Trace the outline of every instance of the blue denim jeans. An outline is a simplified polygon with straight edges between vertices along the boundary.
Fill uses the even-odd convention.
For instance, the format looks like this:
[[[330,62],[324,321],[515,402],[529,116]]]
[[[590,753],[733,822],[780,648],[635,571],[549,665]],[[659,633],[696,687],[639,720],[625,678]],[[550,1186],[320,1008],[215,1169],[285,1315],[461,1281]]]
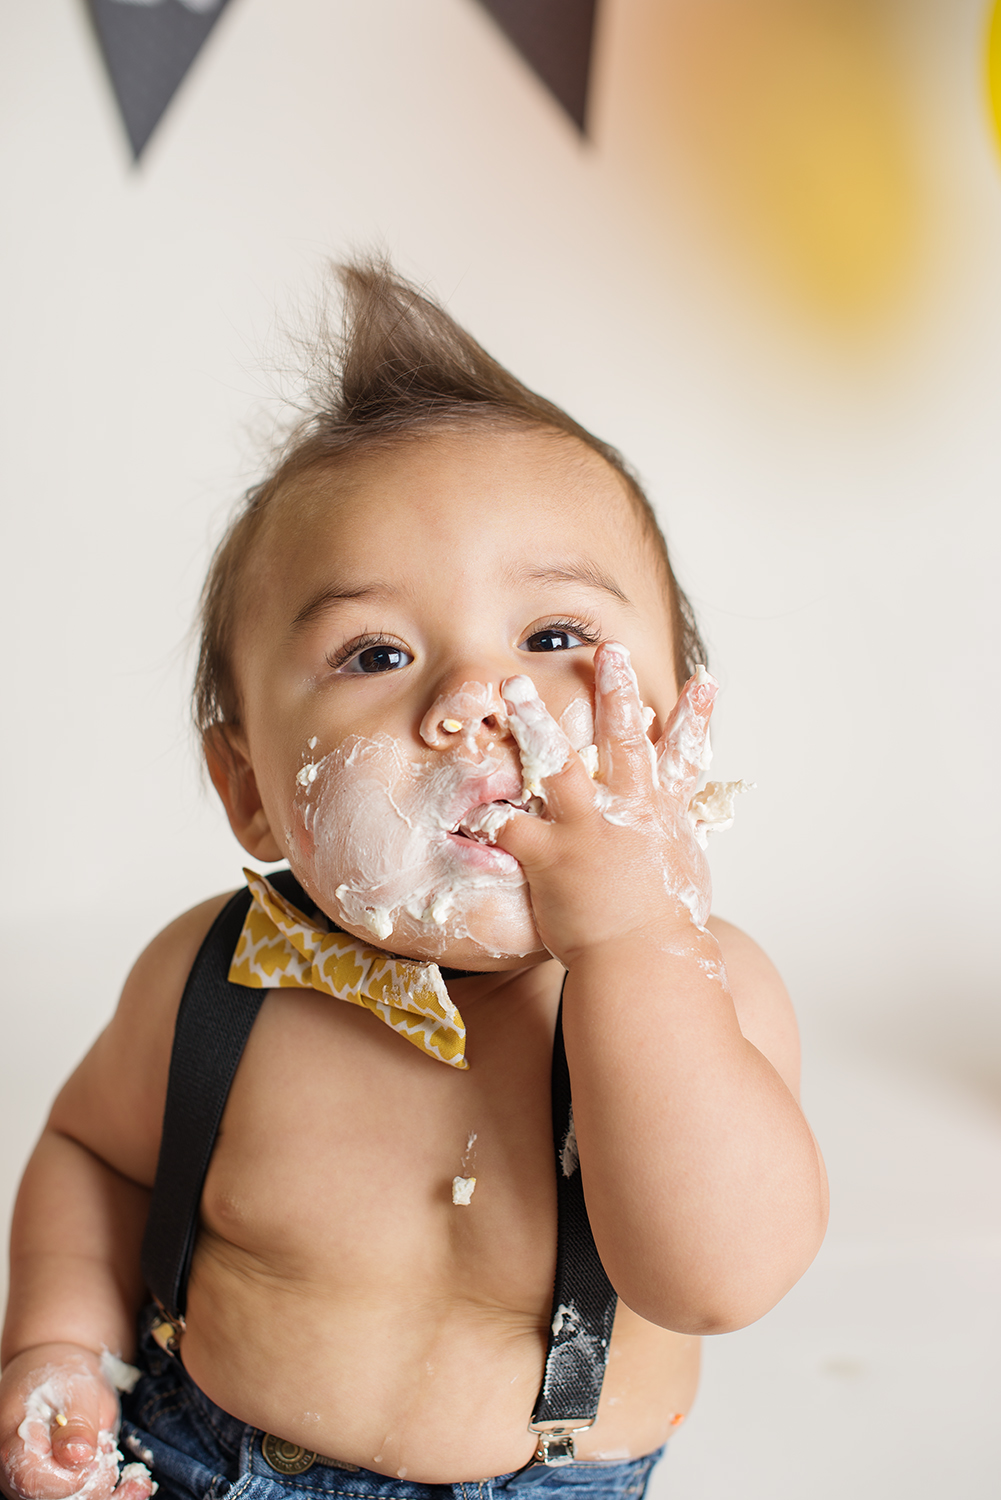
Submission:
[[[143,1373],[133,1392],[122,1396],[122,1426],[119,1444],[126,1461],[145,1461],[158,1484],[161,1500],[490,1500],[548,1500],[557,1489],[573,1500],[642,1500],[653,1467],[663,1450],[627,1462],[581,1463],[558,1467],[533,1466],[504,1475],[453,1484],[418,1484],[321,1458],[303,1473],[279,1474],[265,1456],[265,1433],[230,1416],[210,1400],[190,1378],[179,1360],[164,1352],[145,1331],[136,1361]],[[151,1312],[143,1318],[144,1331],[153,1320]]]

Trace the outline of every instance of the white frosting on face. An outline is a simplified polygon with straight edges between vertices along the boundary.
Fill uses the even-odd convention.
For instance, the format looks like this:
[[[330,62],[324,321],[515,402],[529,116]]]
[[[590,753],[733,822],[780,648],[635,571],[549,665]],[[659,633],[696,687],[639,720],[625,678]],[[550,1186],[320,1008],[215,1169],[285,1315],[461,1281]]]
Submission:
[[[450,734],[427,717],[421,731],[426,740],[437,734],[447,747],[423,756],[385,733],[370,739],[352,736],[297,776],[292,825],[287,834],[290,857],[298,877],[323,910],[347,929],[368,934],[377,942],[416,957],[436,958],[460,944],[493,958],[522,957],[540,950],[524,872],[512,855],[483,843],[523,802],[521,770],[510,739],[480,738],[467,718],[462,734]],[[479,707],[490,703],[491,685],[466,685],[481,691],[469,695]],[[477,835],[476,839],[458,834],[460,825]],[[483,714],[470,715],[479,726]]]
[[[518,959],[541,951],[525,875],[518,861],[494,844],[501,827],[513,816],[545,816],[545,780],[563,769],[575,748],[595,782],[596,804],[606,821],[625,827],[650,817],[647,796],[616,795],[602,782],[609,768],[599,766],[591,701],[574,698],[557,723],[549,714],[527,675],[505,680],[502,697],[492,683],[469,682],[435,702],[419,726],[427,751],[379,733],[373,740],[352,734],[331,753],[315,759],[316,737],[311,737],[296,778],[292,823],[285,836],[294,871],[321,908],[339,924],[399,952],[428,960],[461,950],[466,958]],[[711,754],[694,703],[688,703],[659,754],[648,740],[651,789],[675,787],[694,765],[707,767]],[[689,821],[696,841],[704,849],[707,834],[732,825],[734,797],[747,783],[712,783],[690,800]],[[665,857],[664,889],[687,906],[698,926],[706,921],[708,895],[687,878],[680,883]],[[637,684],[626,651],[605,652],[598,667],[601,691]],[[713,680],[700,668],[691,693]],[[652,711],[643,709],[644,727],[652,723]]]
[[[510,804],[494,802],[476,808],[462,819],[460,826],[463,833],[472,838],[490,845],[495,844],[497,833],[511,817],[517,815]],[[533,816],[541,816],[544,805],[541,797],[532,795],[524,802],[524,811]]]
[[[437,699],[424,717],[420,726],[421,739],[432,749],[455,744],[458,736],[470,755],[476,753],[482,726],[486,720],[494,731],[504,732],[507,725],[507,715],[504,703],[492,683],[465,682],[457,689]]]

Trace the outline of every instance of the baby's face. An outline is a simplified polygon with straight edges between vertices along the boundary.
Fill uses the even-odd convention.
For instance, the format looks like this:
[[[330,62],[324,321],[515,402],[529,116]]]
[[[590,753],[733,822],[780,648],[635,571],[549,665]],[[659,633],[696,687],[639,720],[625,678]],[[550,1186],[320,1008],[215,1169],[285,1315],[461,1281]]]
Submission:
[[[305,889],[337,924],[370,942],[402,954],[487,970],[543,957],[521,866],[507,853],[469,836],[494,802],[523,803],[521,763],[498,690],[506,678],[527,673],[576,748],[591,742],[594,648],[610,638],[629,647],[656,738],[677,696],[668,608],[655,558],[618,475],[591,449],[557,433],[516,430],[447,432],[397,445],[303,480],[280,504],[253,553],[234,663],[244,720],[236,741],[245,766],[240,812],[226,802],[244,847],[261,860],[286,858]]]

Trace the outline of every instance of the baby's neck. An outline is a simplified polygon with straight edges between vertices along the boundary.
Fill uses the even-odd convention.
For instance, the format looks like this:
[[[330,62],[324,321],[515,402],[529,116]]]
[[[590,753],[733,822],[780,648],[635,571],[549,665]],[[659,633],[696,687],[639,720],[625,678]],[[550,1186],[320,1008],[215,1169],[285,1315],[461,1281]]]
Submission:
[[[558,1000],[564,973],[562,966],[553,958],[538,963],[522,964],[515,968],[483,972],[474,972],[441,968],[452,1001],[460,1011],[468,1028],[474,1021],[480,1008],[498,1000],[506,1004],[533,1004],[542,999]]]

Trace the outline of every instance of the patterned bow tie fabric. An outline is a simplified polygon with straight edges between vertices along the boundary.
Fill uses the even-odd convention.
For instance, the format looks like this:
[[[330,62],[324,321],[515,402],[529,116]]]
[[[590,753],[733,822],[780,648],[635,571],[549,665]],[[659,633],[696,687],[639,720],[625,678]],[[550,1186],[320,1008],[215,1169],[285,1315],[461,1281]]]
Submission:
[[[263,876],[244,869],[252,899],[228,975],[230,982],[253,988],[305,987],[365,1008],[429,1056],[461,1070],[469,1067],[464,1055],[465,1026],[450,998],[437,965],[389,956],[346,933],[322,929],[278,893]]]

